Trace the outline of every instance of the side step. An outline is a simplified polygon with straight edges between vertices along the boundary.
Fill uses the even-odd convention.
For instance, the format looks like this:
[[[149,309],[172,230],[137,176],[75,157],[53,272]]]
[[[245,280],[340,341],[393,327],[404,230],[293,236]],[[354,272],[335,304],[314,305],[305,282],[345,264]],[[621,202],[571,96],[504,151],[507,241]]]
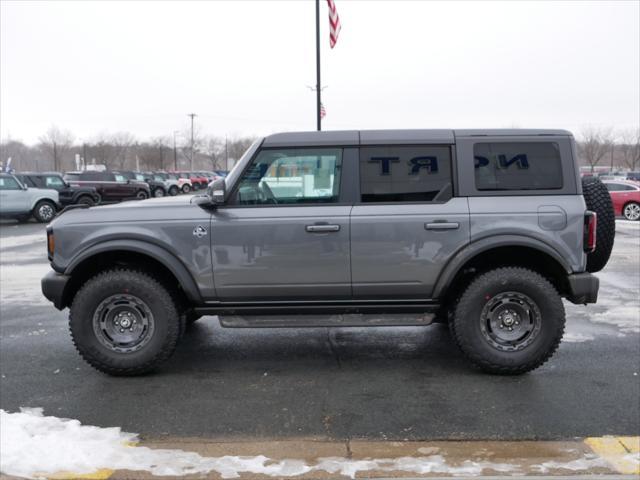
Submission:
[[[424,314],[344,314],[322,315],[220,315],[219,319],[222,326],[229,328],[262,328],[285,327],[341,327],[382,326],[424,326],[432,324],[436,314],[430,313]]]

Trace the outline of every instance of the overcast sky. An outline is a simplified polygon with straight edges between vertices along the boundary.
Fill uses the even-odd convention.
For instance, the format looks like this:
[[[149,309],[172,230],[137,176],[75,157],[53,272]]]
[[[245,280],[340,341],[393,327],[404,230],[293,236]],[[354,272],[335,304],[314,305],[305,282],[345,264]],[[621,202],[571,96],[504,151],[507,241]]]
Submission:
[[[89,140],[100,132],[129,131],[142,140],[187,128],[187,113],[197,112],[196,122],[205,134],[266,134],[274,131],[315,129],[315,95],[305,87],[315,83],[315,7],[313,1],[109,2],[13,2],[1,1],[0,136],[34,142],[52,124],[72,131],[80,141]],[[363,1],[335,0],[343,27],[335,50],[329,49],[327,5],[321,1],[321,39],[324,93],[323,102],[328,110],[323,129],[511,127],[567,128],[577,133],[587,125],[633,128],[640,124],[640,2],[493,2]]]

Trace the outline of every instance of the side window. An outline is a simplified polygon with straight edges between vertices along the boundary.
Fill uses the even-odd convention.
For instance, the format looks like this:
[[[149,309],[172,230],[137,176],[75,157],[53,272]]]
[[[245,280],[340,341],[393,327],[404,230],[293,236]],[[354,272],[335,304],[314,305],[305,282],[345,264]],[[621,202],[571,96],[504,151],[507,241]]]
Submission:
[[[17,176],[18,180],[24,185],[30,188],[39,188],[39,185],[38,185],[33,177],[25,176]]]
[[[408,146],[364,147],[360,149],[360,177],[361,199],[362,203],[385,202],[447,202],[453,195],[452,183],[451,150],[449,146],[435,146]]]
[[[243,174],[237,190],[234,203],[242,205],[333,203],[338,202],[342,155],[342,148],[301,148],[299,149],[267,149],[260,152]]]
[[[608,191],[614,191],[612,192],[624,190],[621,187],[621,185],[616,183],[607,183],[605,184]]]
[[[61,178],[56,176],[49,176],[45,177],[45,185],[46,187],[55,188],[59,188],[64,186],[63,182]]]
[[[627,191],[633,191],[637,190],[637,188],[631,185],[623,184],[623,186],[622,190]]]
[[[126,183],[127,181],[127,179],[125,175],[121,174],[110,174],[109,176],[114,178],[107,179],[112,181],[115,179],[116,182]]]
[[[20,190],[21,188],[17,181],[12,177],[0,177],[0,190]]]
[[[474,145],[475,175],[475,185],[478,190],[492,191],[503,190],[536,190],[561,189],[563,184],[561,158],[558,144],[554,142],[525,142],[497,143],[478,143]]]

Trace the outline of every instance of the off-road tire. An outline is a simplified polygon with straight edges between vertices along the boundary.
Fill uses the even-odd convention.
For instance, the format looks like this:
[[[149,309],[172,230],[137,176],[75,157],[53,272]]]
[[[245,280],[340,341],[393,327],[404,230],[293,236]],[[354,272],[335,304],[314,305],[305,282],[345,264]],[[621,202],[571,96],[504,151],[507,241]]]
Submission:
[[[143,190],[141,190],[136,193],[136,198],[140,200],[144,200],[149,198],[149,194],[145,191]]]
[[[96,202],[94,200],[91,196],[87,195],[82,195],[77,199],[76,204],[82,204],[90,206],[94,206]]]
[[[190,192],[191,190],[191,186],[187,184],[184,184],[181,189],[182,189],[182,192],[186,194]]]
[[[173,185],[169,188],[168,193],[171,196],[175,196],[179,193],[180,189],[175,185]]]
[[[602,270],[609,260],[614,243],[615,235],[615,215],[613,206],[610,195],[605,185],[598,179],[594,177],[586,177],[582,179],[583,196],[588,210],[593,211],[597,214],[596,245],[595,251],[587,255],[587,262],[586,271],[594,273]]]
[[[153,197],[156,198],[161,198],[165,196],[166,194],[165,190],[163,188],[159,187],[158,187],[153,190]]]
[[[637,215],[637,211],[640,210],[640,205],[636,202],[630,202],[623,206],[622,212],[625,219],[632,221],[636,221],[640,220],[640,219]]]
[[[183,321],[178,313],[174,296],[161,282],[145,272],[123,268],[115,268],[101,273],[87,280],[75,296],[70,309],[69,324],[73,343],[84,360],[99,371],[116,376],[129,376],[145,374],[156,369],[174,353],[181,333],[184,329]],[[126,353],[117,352],[103,345],[94,331],[94,315],[101,302],[113,295],[119,294],[133,295],[145,303],[153,314],[154,330],[149,341],[139,350]]]
[[[458,300],[450,327],[452,336],[462,352],[473,364],[488,373],[507,375],[523,374],[540,366],[550,358],[559,346],[564,332],[565,320],[564,307],[560,296],[552,284],[546,278],[535,272],[521,267],[505,267],[489,271],[474,279]],[[511,292],[525,295],[534,301],[540,313],[540,329],[530,343],[519,350],[509,351],[500,350],[487,341],[481,329],[481,311],[498,295]]]
[[[52,202],[48,200],[40,200],[35,206],[33,210],[33,216],[38,222],[42,223],[46,223],[50,221],[55,217],[56,211],[56,205]],[[50,216],[49,217],[49,212],[52,212]]]

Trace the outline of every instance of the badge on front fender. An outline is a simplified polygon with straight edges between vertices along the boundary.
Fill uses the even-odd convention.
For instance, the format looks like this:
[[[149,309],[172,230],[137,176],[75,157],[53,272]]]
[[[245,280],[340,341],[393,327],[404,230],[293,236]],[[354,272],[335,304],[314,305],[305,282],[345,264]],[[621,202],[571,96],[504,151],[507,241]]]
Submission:
[[[207,231],[203,226],[199,225],[195,227],[193,231],[193,235],[198,238],[201,238],[207,235]]]

